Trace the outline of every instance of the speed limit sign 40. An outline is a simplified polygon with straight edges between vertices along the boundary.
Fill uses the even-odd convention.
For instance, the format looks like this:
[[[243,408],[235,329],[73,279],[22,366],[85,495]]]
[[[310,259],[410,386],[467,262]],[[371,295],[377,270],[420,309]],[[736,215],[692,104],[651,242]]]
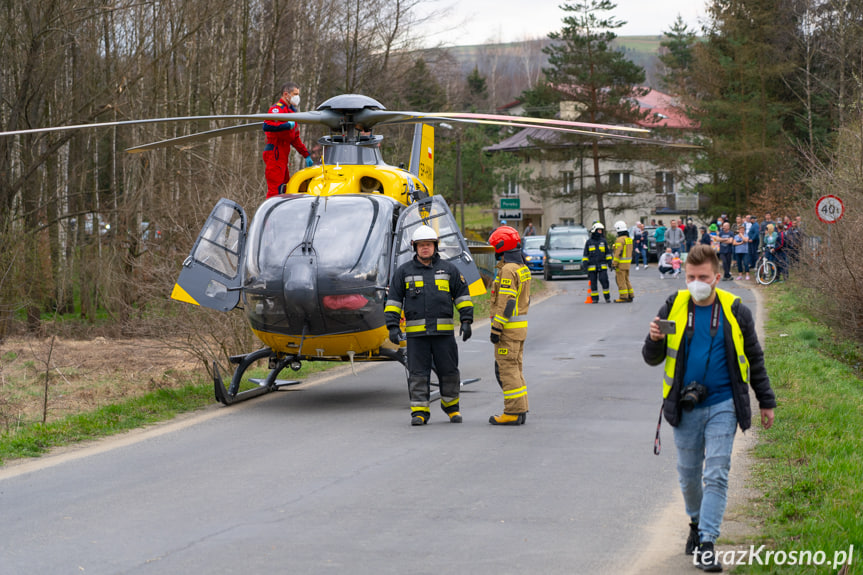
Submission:
[[[837,222],[844,214],[844,205],[840,198],[832,195],[827,195],[818,199],[816,203],[816,213],[818,218],[823,222],[830,224]]]

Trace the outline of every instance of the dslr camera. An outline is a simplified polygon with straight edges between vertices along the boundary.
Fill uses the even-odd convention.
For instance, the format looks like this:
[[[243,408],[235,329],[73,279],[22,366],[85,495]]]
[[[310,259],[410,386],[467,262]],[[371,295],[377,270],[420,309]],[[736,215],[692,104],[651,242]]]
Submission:
[[[695,406],[703,401],[707,397],[708,393],[707,387],[695,381],[688,383],[681,393],[681,397],[679,402],[682,408],[687,412],[692,410]]]

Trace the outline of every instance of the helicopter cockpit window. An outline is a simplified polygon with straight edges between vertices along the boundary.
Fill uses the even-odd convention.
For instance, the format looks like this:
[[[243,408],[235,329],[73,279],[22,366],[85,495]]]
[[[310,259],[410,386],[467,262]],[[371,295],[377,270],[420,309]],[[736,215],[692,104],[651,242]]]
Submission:
[[[413,257],[413,251],[409,240],[416,228],[423,224],[428,225],[437,231],[439,238],[438,250],[442,258],[448,260],[458,257],[462,252],[459,236],[459,231],[454,225],[454,221],[448,213],[437,211],[436,206],[432,204],[430,213],[421,211],[409,214],[404,223],[400,244],[397,249],[397,258],[396,267]]]
[[[228,278],[233,278],[237,276],[239,254],[238,250],[242,228],[242,215],[230,205],[218,206],[208,221],[206,227],[202,232],[193,256],[195,260],[216,271]]]
[[[330,197],[316,197],[302,196],[275,204],[258,225],[256,220],[250,233],[251,244],[247,264],[247,277],[266,280],[282,279],[288,255],[299,256],[305,253],[314,255],[319,279],[326,277],[338,277],[341,284],[355,282],[362,284],[386,284],[389,258],[389,240],[392,225],[393,201],[384,197],[342,195]]]
[[[344,144],[329,144],[324,146],[324,163],[330,165],[379,165],[384,163],[377,143],[366,145]]]

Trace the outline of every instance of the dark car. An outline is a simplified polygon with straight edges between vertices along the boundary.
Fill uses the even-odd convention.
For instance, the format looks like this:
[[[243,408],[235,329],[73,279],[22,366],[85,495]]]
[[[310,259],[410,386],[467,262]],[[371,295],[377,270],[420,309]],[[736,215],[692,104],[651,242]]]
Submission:
[[[557,277],[569,277],[586,276],[587,270],[582,268],[582,260],[584,252],[584,247],[589,237],[587,229],[582,226],[553,226],[547,232],[543,250],[545,254],[544,273],[544,279],[551,280]]]
[[[523,237],[522,255],[526,264],[532,272],[542,272],[544,267],[544,253],[542,249],[545,242],[545,235],[535,235]]]
[[[647,255],[648,261],[658,261],[658,257],[656,241],[655,236],[656,226],[645,226],[643,232],[643,233],[647,234],[648,239],[647,244]]]

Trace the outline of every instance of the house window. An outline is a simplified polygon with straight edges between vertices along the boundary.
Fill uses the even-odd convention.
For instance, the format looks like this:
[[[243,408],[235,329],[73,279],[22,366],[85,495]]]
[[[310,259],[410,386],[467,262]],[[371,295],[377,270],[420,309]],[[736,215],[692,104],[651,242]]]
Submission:
[[[610,171],[608,178],[608,191],[611,193],[628,193],[630,190],[630,172],[624,172]]]
[[[506,181],[504,189],[502,196],[508,197],[519,196],[519,187],[518,182],[515,178],[511,178]]]
[[[656,172],[655,187],[655,192],[658,194],[674,194],[674,176],[673,172]]]
[[[563,196],[569,196],[575,194],[575,173],[570,171],[561,171],[562,185],[562,189],[561,191]]]

